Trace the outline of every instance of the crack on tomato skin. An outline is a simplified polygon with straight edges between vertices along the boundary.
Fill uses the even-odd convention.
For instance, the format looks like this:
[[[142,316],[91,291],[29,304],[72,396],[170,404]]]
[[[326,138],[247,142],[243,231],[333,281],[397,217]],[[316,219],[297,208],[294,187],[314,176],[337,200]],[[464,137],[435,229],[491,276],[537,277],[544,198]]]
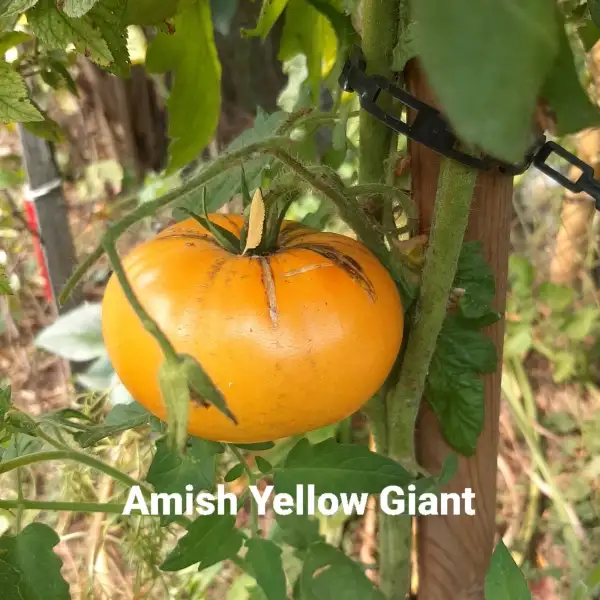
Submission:
[[[283,273],[283,277],[289,278],[292,277],[321,268],[325,268],[335,266],[331,263],[315,263],[317,264],[308,265]]]
[[[211,235],[205,234],[196,234],[187,232],[185,233],[179,233],[173,232],[173,233],[161,235],[156,237],[155,240],[180,239],[199,239],[220,247],[216,241]]]
[[[376,302],[376,294],[375,289],[370,279],[366,276],[362,267],[353,257],[338,250],[335,247],[323,244],[296,244],[292,247],[296,249],[300,248],[312,251],[331,261],[333,264],[341,269],[356,282],[359,284],[368,295],[371,301]]]
[[[268,257],[259,256],[257,257],[261,267],[261,279],[266,295],[270,318],[273,326],[278,327],[278,311],[274,277],[271,263]]]

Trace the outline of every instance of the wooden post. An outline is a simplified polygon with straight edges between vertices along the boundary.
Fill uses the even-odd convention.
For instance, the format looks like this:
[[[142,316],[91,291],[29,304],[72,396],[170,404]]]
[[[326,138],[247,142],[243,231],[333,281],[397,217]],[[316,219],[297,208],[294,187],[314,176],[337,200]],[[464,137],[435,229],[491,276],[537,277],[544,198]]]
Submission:
[[[25,194],[25,204],[30,226],[40,236],[35,241],[39,265],[46,282],[48,299],[59,312],[66,312],[79,304],[81,298],[75,293],[64,306],[58,307],[57,298],[62,288],[72,273],[76,265],[76,255],[69,227],[67,207],[62,190],[62,180],[55,161],[53,147],[45,140],[36,136],[28,131],[20,124],[19,129],[23,158],[29,184]]]
[[[485,425],[474,456],[470,458],[461,457],[457,475],[444,491],[462,492],[470,487],[475,495],[474,503],[475,516],[445,516],[420,518],[417,522],[417,545],[419,572],[419,600],[484,600],[484,583],[495,539],[497,455],[499,432],[499,413],[504,325],[501,320],[486,332],[495,343],[499,358],[497,372],[485,378],[485,396],[486,408]],[[481,240],[485,258],[495,274],[496,282],[495,308],[503,314],[505,308],[511,212],[512,179],[495,173],[483,173],[478,177],[466,240]],[[410,142],[413,197],[419,209],[421,232],[427,234],[431,227],[440,161],[439,155],[422,145]],[[434,412],[424,402],[416,427],[417,456],[421,465],[432,472],[438,472],[450,449],[444,440]],[[417,63],[413,61],[406,72],[411,93],[432,105],[437,104]]]

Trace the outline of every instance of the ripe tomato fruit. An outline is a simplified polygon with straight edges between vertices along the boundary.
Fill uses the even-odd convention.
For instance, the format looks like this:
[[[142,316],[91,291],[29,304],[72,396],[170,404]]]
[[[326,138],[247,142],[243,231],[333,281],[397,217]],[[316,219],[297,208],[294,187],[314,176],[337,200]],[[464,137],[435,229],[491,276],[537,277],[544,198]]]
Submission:
[[[147,312],[154,318],[178,352],[196,358],[223,394],[238,422],[237,426],[214,407],[191,404],[189,434],[214,441],[249,443],[272,440],[313,430],[337,422],[358,410],[381,386],[393,366],[401,345],[404,317],[400,297],[391,276],[363,244],[345,236],[312,230],[291,222],[284,222],[276,250],[267,256],[235,255],[223,250],[208,231],[191,218],[170,227],[133,250],[123,262],[131,286]],[[135,399],[156,416],[166,421],[166,411],[161,397],[157,374],[163,357],[156,341],[145,329],[129,304],[114,274],[108,283],[102,305],[103,334],[108,354],[118,376]],[[213,214],[209,219],[239,236],[243,221],[241,216]]]

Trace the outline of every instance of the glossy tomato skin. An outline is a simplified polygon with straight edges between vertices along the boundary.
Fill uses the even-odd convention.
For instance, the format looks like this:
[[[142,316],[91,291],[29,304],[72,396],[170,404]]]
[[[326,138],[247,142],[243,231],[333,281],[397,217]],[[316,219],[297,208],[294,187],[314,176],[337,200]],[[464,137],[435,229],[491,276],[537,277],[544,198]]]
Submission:
[[[363,245],[343,235],[319,232],[286,223],[280,236],[279,249],[268,257],[231,255],[217,245],[208,233],[192,218],[166,229],[155,238],[138,246],[123,261],[129,280],[139,300],[173,344],[178,353],[194,355],[221,391],[238,421],[237,426],[213,407],[191,405],[189,433],[200,438],[226,442],[253,443],[299,434],[337,422],[355,412],[379,389],[393,366],[401,345],[404,315],[398,291],[387,271]],[[102,308],[103,334],[109,357],[123,384],[140,404],[164,421],[167,414],[161,398],[157,375],[163,357],[156,342],[145,330],[128,303],[114,274],[107,285]],[[238,235],[242,224],[241,216],[211,215],[211,219]]]

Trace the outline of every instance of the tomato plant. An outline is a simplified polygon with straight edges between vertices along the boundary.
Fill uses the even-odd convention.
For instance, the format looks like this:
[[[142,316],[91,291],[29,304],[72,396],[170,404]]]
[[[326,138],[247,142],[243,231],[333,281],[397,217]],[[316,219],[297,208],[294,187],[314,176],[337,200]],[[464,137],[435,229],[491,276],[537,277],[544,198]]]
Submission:
[[[98,260],[106,254],[114,271],[103,300],[103,328],[107,357],[101,349],[89,357],[109,361],[137,403],[115,406],[104,419],[74,407],[35,419],[11,405],[10,389],[2,390],[0,404],[3,449],[0,474],[49,460],[77,461],[114,479],[125,490],[137,489],[142,497],[214,490],[221,481],[270,482],[278,492],[291,495],[296,486],[312,485],[316,495],[347,493],[379,494],[387,486],[439,491],[445,485],[482,479],[496,466],[499,341],[483,331],[502,320],[506,251],[496,257],[488,239],[464,242],[476,196],[487,193],[490,231],[501,228],[507,219],[494,202],[506,202],[511,179],[500,171],[480,177],[477,169],[448,158],[423,159],[413,142],[407,147],[392,125],[406,111],[386,92],[394,81],[437,100],[455,133],[472,156],[488,154],[503,162],[520,162],[530,145],[537,102],[550,109],[552,130],[562,136],[599,123],[599,112],[579,81],[575,59],[599,37],[597,2],[534,0],[516,8],[510,0],[439,2],[435,0],[264,0],[256,26],[240,34],[266,39],[277,22],[282,25],[279,55],[292,79],[298,56],[304,57],[301,90],[287,111],[257,115],[254,125],[174,190],[142,204],[109,227],[65,287],[63,301]],[[0,2],[0,45],[5,52],[21,46],[0,63],[0,117],[56,141],[60,133],[24,80],[39,75],[52,87],[74,86],[68,69],[78,53],[120,77],[130,73],[127,36],[131,26],[154,26],[144,66],[151,73],[173,75],[167,99],[170,139],[168,175],[178,171],[197,158],[214,137],[221,108],[221,66],[214,39],[214,22],[230,13],[232,2],[133,0],[16,0]],[[309,600],[333,596],[395,600],[404,598],[411,585],[412,518],[379,514],[379,586],[374,585],[359,564],[324,539],[306,515],[277,519],[281,545],[260,530],[256,498],[252,497],[249,524],[237,528],[235,514],[209,514],[193,518],[164,514],[159,524],[181,527],[179,539],[161,565],[166,573],[197,565],[200,571],[227,560],[246,572],[255,585],[253,598]],[[21,528],[23,510],[35,509],[124,514],[127,504],[28,500],[20,493],[18,499],[0,499],[0,508],[15,511],[14,530],[0,538],[0,576],[9,598],[49,598],[64,600],[69,594],[53,549],[59,539],[49,526],[36,523]],[[444,537],[454,568],[431,565],[434,592],[496,600],[530,598],[525,579],[502,542],[494,546],[494,485],[480,503],[484,516]],[[144,482],[93,455],[87,448],[135,427],[156,441]],[[373,118],[350,89],[342,90],[339,78],[354,45],[361,47],[367,73],[384,82],[370,103],[387,112],[387,120]],[[339,215],[353,235],[344,236],[284,220],[291,202],[307,192],[320,198],[327,213]],[[121,259],[116,243],[125,230],[170,206],[178,222]],[[375,449],[331,435],[319,441],[302,434],[350,416],[361,407],[368,416]],[[435,419],[428,424],[429,447],[443,447],[430,472],[421,465],[428,449],[415,447],[415,425],[420,407],[429,407]],[[291,437],[282,456],[249,460],[247,453],[274,450],[273,439]],[[284,572],[281,547],[292,547],[302,565],[294,577]],[[216,215],[222,206],[240,194],[244,201],[244,216]],[[326,131],[330,145],[324,153],[317,150],[317,135]],[[398,165],[413,161],[409,187]],[[234,461],[225,475],[216,468],[227,456]],[[425,187],[436,197],[427,211],[423,202]],[[259,189],[265,200],[249,202],[249,191]],[[321,110],[320,95],[327,94],[333,108]],[[488,452],[483,474],[476,461]]]

